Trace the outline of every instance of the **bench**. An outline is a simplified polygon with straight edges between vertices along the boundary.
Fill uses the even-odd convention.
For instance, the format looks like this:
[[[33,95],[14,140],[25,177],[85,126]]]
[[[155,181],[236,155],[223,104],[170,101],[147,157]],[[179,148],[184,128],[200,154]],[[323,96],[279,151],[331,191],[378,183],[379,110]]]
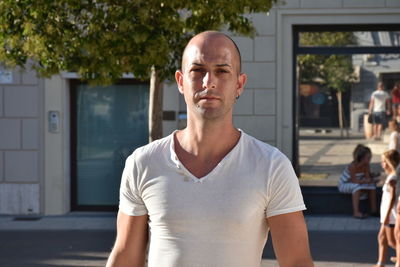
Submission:
[[[301,188],[303,195],[304,201],[307,209],[304,213],[308,215],[315,214],[345,214],[352,215],[352,205],[351,194],[345,194],[338,191],[337,187],[327,186],[311,187],[313,186],[302,186]],[[360,201],[360,208],[361,212],[369,212],[369,200],[365,199]],[[379,209],[379,205],[382,193],[382,189],[378,187],[377,189],[378,211]]]

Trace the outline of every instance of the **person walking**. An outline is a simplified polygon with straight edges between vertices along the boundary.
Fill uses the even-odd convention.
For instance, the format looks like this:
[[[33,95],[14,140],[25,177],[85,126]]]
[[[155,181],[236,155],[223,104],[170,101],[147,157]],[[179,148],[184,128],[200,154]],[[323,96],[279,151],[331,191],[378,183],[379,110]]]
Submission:
[[[382,130],[383,130],[383,126],[386,122],[386,116],[390,114],[390,97],[388,93],[384,89],[383,82],[378,82],[377,89],[372,94],[370,99],[369,110],[369,115],[372,115],[373,132],[372,137],[376,140],[381,140]]]
[[[398,123],[400,123],[400,82],[398,81],[397,81],[394,86],[392,90],[391,90],[392,108],[393,120],[394,120]]]
[[[388,246],[396,250],[396,241],[394,231],[396,220],[397,215],[395,203],[396,201],[396,187],[397,181],[396,168],[398,167],[400,160],[400,154],[395,150],[387,150],[381,157],[381,165],[385,172],[387,176],[384,184],[382,188],[382,196],[380,210],[380,221],[381,225],[380,230],[378,234],[378,260],[374,267],[381,267],[385,266]]]
[[[226,34],[208,30],[193,37],[184,50],[181,69],[176,72],[175,76],[179,91],[184,97],[187,107],[187,127],[138,149],[127,159],[121,182],[116,241],[108,260],[107,267],[144,266],[147,247],[149,243],[148,267],[179,266],[202,267],[206,266],[259,267],[268,231],[270,231],[276,256],[281,267],[312,267],[313,263],[309,249],[307,229],[302,212],[305,208],[298,181],[290,162],[279,150],[250,136],[233,126],[233,108],[238,98],[243,92],[248,75],[241,72],[240,53],[236,45]]]

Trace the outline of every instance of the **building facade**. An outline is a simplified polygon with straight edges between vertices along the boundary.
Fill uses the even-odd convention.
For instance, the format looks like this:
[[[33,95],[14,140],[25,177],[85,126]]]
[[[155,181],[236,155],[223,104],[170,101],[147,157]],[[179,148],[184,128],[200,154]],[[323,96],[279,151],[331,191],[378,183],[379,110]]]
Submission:
[[[95,129],[115,129],[109,122],[122,120],[129,124],[129,118],[135,118],[134,122],[141,123],[141,129],[145,127],[147,119],[144,112],[146,87],[127,77],[126,82],[116,86],[123,89],[126,83],[131,90],[141,90],[139,95],[131,95],[129,90],[120,95],[113,89],[90,91],[79,81],[74,73],[62,73],[49,79],[38,78],[33,71],[16,69],[11,71],[2,69],[0,75],[0,214],[38,214],[55,215],[77,210],[106,210],[115,204],[115,196],[110,200],[101,197],[108,194],[106,189],[119,183],[114,176],[120,169],[110,175],[104,167],[111,163],[122,168],[121,163],[131,151],[123,146],[136,147],[144,143],[142,135],[134,125],[127,130],[134,132],[131,136],[122,130],[115,135],[109,131]],[[261,140],[276,146],[290,158],[295,161],[297,146],[296,140],[298,129],[296,116],[297,102],[296,71],[294,49],[295,36],[294,29],[306,25],[364,25],[368,30],[368,25],[400,25],[400,0],[285,0],[282,4],[277,5],[267,14],[252,14],[251,16],[258,33],[254,38],[232,36],[242,52],[243,71],[249,75],[246,89],[236,105],[234,113],[234,122],[237,127]],[[184,103],[174,83],[164,82],[164,112],[174,114],[162,123],[165,136],[184,124],[185,114]],[[136,99],[142,97],[142,101],[129,108],[123,109],[124,105],[132,105],[125,99]],[[115,146],[107,147],[112,140]],[[118,111],[114,106],[123,107]]]

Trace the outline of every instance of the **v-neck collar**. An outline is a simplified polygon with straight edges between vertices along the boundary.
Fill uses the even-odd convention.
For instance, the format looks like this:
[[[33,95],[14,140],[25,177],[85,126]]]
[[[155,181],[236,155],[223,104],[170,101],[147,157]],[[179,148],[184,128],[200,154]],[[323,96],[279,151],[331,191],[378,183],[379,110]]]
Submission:
[[[178,169],[179,172],[183,175],[185,175],[185,179],[189,178],[192,181],[197,183],[201,183],[207,180],[216,173],[217,173],[220,168],[227,163],[228,159],[232,157],[236,154],[240,147],[244,137],[243,138],[244,133],[241,129],[237,129],[240,131],[240,136],[238,141],[236,144],[222,159],[211,171],[204,176],[199,178],[194,175],[182,164],[177,155],[175,151],[175,134],[176,134],[178,130],[175,130],[170,136],[170,159],[172,160],[174,167]]]

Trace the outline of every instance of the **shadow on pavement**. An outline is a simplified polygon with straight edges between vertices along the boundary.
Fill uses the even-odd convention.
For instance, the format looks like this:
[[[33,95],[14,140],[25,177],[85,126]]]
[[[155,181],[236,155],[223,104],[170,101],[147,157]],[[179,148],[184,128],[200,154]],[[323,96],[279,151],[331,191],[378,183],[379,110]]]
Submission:
[[[0,231],[0,266],[15,267],[85,266],[104,266],[115,239],[115,231],[30,231],[26,230],[24,231]],[[378,229],[375,231],[310,231],[309,234],[311,251],[314,260],[320,262],[355,263],[375,263],[377,258],[377,244],[376,237]],[[274,259],[271,239],[269,236],[268,242],[263,254],[263,259]],[[394,256],[393,249],[389,253]]]
[[[86,231],[0,231],[0,266],[15,267],[36,267],[65,266],[105,266],[106,261],[115,239],[115,231]]]
[[[378,228],[377,232],[367,231],[350,232],[350,231],[309,231],[310,247],[314,261],[351,263],[371,263],[371,267],[377,260],[378,249],[377,240],[377,236]],[[274,252],[273,252],[271,239],[270,238],[264,251],[263,258],[268,259],[275,259]],[[395,256],[394,250],[390,249],[389,252],[389,256]]]

